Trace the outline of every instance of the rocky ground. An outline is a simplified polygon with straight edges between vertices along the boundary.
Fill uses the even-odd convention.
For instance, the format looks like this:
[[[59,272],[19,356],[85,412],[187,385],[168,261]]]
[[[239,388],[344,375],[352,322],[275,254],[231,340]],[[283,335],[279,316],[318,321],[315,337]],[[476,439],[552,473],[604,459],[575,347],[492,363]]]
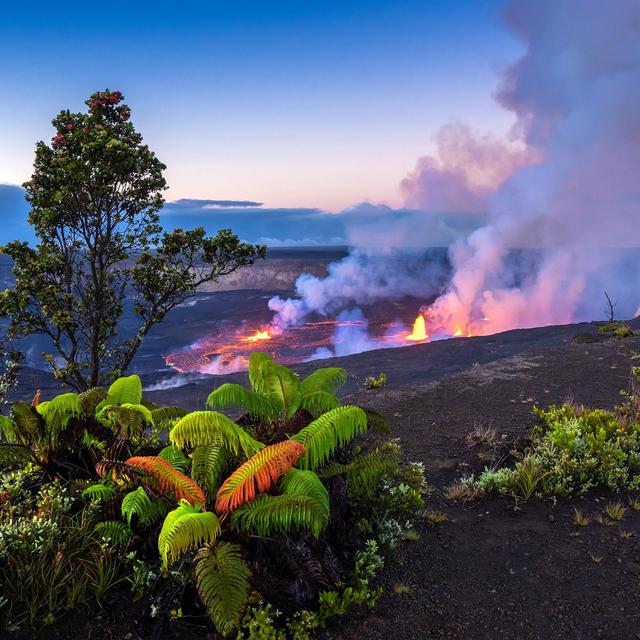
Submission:
[[[406,545],[384,573],[385,594],[373,615],[352,620],[327,635],[344,640],[417,638],[533,640],[601,638],[640,638],[640,613],[636,604],[640,583],[640,512],[629,510],[621,523],[608,527],[595,523],[579,528],[573,525],[573,510],[576,506],[593,518],[611,497],[597,492],[575,501],[543,502],[536,500],[516,506],[510,499],[482,499],[464,507],[446,498],[446,488],[462,475],[483,469],[484,464],[466,442],[467,434],[479,426],[492,427],[508,446],[525,435],[535,418],[531,411],[533,404],[544,406],[569,400],[595,407],[614,407],[620,400],[620,389],[628,389],[631,357],[640,351],[640,338],[592,343],[575,343],[533,350],[472,368],[445,379],[425,384],[358,393],[353,398],[388,415],[409,459],[424,461],[431,490],[427,509],[446,514],[447,521],[434,526],[423,520],[419,526],[420,541]]]
[[[481,471],[485,463],[467,443],[467,435],[478,426],[494,428],[505,452],[524,437],[536,419],[531,410],[534,404],[545,406],[570,399],[594,407],[614,407],[620,400],[620,390],[628,388],[632,358],[640,352],[640,337],[602,340],[593,324],[514,331],[495,336],[447,341],[401,349],[372,352],[330,361],[346,367],[351,375],[345,399],[376,409],[390,418],[394,435],[399,438],[408,459],[424,462],[430,489],[426,510],[444,514],[447,520],[434,526],[426,518],[418,524],[419,541],[407,543],[388,560],[381,578],[386,590],[375,612],[350,614],[324,635],[335,640],[447,639],[452,640],[564,640],[592,638],[640,639],[640,617],[637,600],[640,584],[640,511],[628,510],[623,521],[609,527],[594,522],[578,529],[573,523],[573,509],[577,506],[593,519],[611,497],[597,492],[574,501],[542,502],[534,499],[518,506],[510,499],[485,498],[463,506],[446,498],[446,489],[464,474]],[[124,621],[120,602],[94,620],[48,630],[41,638],[135,638],[135,608]],[[199,408],[216,381],[206,380],[172,390],[171,402]],[[390,382],[384,389],[365,391],[361,384],[364,376],[386,371]],[[298,368],[304,373],[314,365],[302,365]]]

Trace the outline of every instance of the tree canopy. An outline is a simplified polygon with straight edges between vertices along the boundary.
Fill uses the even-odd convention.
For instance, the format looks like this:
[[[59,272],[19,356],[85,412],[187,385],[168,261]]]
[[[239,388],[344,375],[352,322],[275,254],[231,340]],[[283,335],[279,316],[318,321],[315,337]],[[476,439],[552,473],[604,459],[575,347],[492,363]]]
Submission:
[[[201,226],[192,230],[162,231],[158,214],[164,203],[165,166],[148,147],[130,120],[131,113],[120,92],[107,90],[95,93],[86,101],[86,112],[61,111],[52,122],[56,132],[50,143],[37,142],[33,175],[23,186],[31,209],[28,218],[37,238],[36,247],[17,240],[0,248],[13,262],[15,286],[0,293],[0,316],[10,318],[8,337],[17,339],[41,333],[50,339],[51,351],[43,354],[57,379],[79,390],[106,384],[127,370],[148,331],[205,283],[214,281],[265,256],[266,247],[242,242],[227,228],[210,237]],[[122,321],[128,299],[138,320],[136,331],[124,334]]]

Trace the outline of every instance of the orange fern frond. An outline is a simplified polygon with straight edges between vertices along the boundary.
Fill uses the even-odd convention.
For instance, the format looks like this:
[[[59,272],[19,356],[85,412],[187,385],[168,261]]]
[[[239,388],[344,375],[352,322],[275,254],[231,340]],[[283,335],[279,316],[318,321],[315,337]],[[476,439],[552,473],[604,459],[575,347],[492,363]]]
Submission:
[[[31,406],[36,407],[40,404],[41,400],[41,389],[38,389],[32,400]]]
[[[240,505],[255,499],[256,493],[262,493],[266,491],[281,477],[285,475],[305,452],[304,446],[293,440],[287,440],[267,447],[257,453],[239,467],[227,478],[218,491],[216,501],[216,512],[221,513],[231,511]]]
[[[174,494],[177,500],[183,499],[195,506],[196,504],[205,505],[206,501],[203,491],[196,482],[173,467],[170,462],[163,458],[158,456],[138,456],[127,459],[124,463],[143,471],[154,479],[162,492]]]

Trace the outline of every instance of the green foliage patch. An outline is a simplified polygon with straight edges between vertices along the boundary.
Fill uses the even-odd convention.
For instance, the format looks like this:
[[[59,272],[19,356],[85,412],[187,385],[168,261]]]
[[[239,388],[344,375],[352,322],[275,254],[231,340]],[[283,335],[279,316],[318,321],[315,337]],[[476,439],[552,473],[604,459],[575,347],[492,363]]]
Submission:
[[[485,493],[509,495],[526,500],[533,495],[557,497],[568,497],[582,494],[594,488],[605,489],[615,493],[640,490],[640,424],[637,411],[637,395],[631,395],[627,402],[615,411],[583,408],[568,404],[533,410],[542,420],[542,425],[533,429],[529,446],[521,453],[513,466],[486,469],[476,478],[468,478],[463,481]]]
[[[165,617],[187,609],[195,616],[207,614],[218,635],[303,640],[352,607],[373,607],[381,592],[372,582],[383,563],[381,551],[409,538],[414,514],[423,507],[424,469],[418,464],[402,464],[399,443],[383,439],[389,425],[381,415],[340,403],[335,391],[347,378],[342,368],[318,369],[304,380],[263,353],[251,355],[249,388],[224,384],[209,395],[209,410],[188,413],[176,407],[158,407],[144,400],[138,376],[116,379],[108,390],[93,389],[81,394],[63,394],[48,401],[14,405],[10,416],[0,417],[0,468],[6,476],[0,489],[0,560],[0,577],[11,604],[0,606],[0,620],[5,629],[48,624],[65,611],[102,598],[110,589],[130,587],[134,599],[145,599]],[[153,599],[159,583],[166,585],[158,592],[176,594],[160,608]],[[213,407],[246,411],[237,421]],[[29,564],[29,558],[43,550],[47,565]],[[201,596],[197,603],[188,597],[185,585]],[[168,431],[169,444],[160,441],[160,429]],[[50,566],[60,566],[60,575],[51,573]],[[265,615],[282,608],[283,614]]]

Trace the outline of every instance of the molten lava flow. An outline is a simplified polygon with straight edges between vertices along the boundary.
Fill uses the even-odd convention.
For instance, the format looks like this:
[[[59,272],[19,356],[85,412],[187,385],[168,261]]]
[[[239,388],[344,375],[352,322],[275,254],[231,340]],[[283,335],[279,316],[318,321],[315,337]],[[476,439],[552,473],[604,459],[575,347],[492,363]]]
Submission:
[[[262,331],[258,330],[252,335],[241,339],[245,342],[255,342],[267,340],[270,340],[272,336],[268,330]]]
[[[463,330],[460,328],[459,328],[455,330],[453,334],[454,337],[459,337],[463,335]]]
[[[420,341],[427,340],[428,336],[426,332],[426,328],[424,316],[421,313],[416,319],[413,325],[412,332],[405,338],[410,341]]]

